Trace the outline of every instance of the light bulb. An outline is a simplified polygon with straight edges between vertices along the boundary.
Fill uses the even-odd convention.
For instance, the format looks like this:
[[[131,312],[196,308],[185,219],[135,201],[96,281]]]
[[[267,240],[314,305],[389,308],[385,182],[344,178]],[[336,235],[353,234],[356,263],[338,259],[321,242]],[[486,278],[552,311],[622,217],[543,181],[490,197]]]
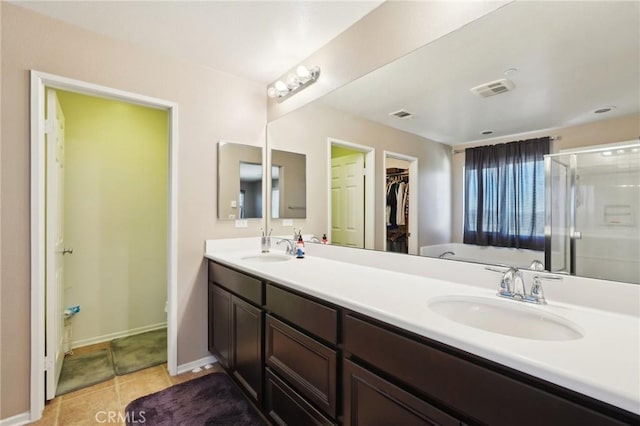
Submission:
[[[273,98],[275,98],[277,93],[276,87],[270,86],[267,91],[267,93],[268,97]]]
[[[305,65],[301,65],[296,68],[296,73],[300,78],[305,79],[306,79],[310,77],[310,72],[307,67],[303,66]]]
[[[300,82],[298,78],[295,74],[289,74],[287,78],[287,86],[292,89],[293,89],[299,86]]]
[[[612,154],[612,152],[610,151],[605,151],[600,155],[605,156],[611,156]]]
[[[274,88],[279,92],[285,92],[288,90],[287,86],[283,81],[279,80],[275,83]]]

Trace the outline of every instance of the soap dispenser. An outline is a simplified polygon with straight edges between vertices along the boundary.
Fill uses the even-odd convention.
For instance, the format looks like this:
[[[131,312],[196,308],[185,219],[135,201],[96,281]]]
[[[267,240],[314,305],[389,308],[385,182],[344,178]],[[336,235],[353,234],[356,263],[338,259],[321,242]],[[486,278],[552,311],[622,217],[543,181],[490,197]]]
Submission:
[[[305,255],[305,248],[301,233],[300,235],[299,233],[298,238],[296,245],[296,258],[302,259]]]

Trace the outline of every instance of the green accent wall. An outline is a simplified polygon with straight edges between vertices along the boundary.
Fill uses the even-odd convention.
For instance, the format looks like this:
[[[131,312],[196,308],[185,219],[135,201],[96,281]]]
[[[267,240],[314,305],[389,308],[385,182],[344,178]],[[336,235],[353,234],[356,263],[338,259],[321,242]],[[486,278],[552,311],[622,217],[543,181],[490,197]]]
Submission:
[[[169,147],[167,111],[121,102],[61,91],[56,91],[65,117],[65,244],[74,249],[73,255],[65,257],[65,306],[81,305],[81,312],[74,317],[72,343],[76,345],[106,339],[112,335],[164,323],[167,319],[164,311],[167,292],[168,176]]]

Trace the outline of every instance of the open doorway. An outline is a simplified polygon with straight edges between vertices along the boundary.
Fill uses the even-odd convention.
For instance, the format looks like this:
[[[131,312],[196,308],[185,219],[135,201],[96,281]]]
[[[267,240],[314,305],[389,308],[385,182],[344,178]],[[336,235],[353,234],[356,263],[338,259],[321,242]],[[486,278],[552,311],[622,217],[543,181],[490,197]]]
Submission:
[[[88,314],[97,314],[108,321],[134,324],[122,330],[110,331],[106,328],[88,333],[84,343],[137,333],[162,326],[164,321],[140,326],[135,326],[137,292],[144,297],[147,293],[146,289],[126,290],[109,285],[126,275],[125,280],[132,281],[147,273],[139,270],[137,263],[155,263],[159,271],[152,278],[155,288],[161,290],[152,296],[164,318],[166,300],[166,316],[167,334],[165,347],[169,374],[177,374],[176,285],[177,189],[177,106],[173,103],[48,74],[32,71],[31,126],[32,179],[31,198],[32,271],[31,404],[32,421],[38,419],[42,413],[45,397],[50,399],[59,371],[60,355],[64,355],[62,323],[65,305],[75,303],[66,298],[64,284],[50,285],[62,280],[52,280],[48,266],[55,264],[65,266],[65,259],[56,262],[58,252],[79,257],[93,251],[91,260],[78,261],[76,286],[82,291],[87,291],[87,280],[103,281],[102,292],[94,295],[93,299],[106,299],[119,293],[122,297],[118,303],[108,299],[106,307],[88,309]],[[68,97],[84,96],[97,103],[118,101],[119,108],[143,108],[163,119],[159,136],[165,146],[155,154],[131,145],[140,139],[134,130],[124,129],[131,137],[125,150],[138,150],[135,166],[127,168],[130,178],[119,176],[113,171],[123,165],[123,151],[112,150],[111,170],[99,170],[97,174],[107,174],[106,179],[101,179],[101,188],[90,186],[97,180],[88,176],[95,172],[85,159],[75,163],[81,166],[74,178],[74,192],[85,186],[77,198],[73,209],[60,209],[47,192],[49,189],[52,153],[65,149],[58,141],[56,149],[47,151],[48,141],[59,121],[50,121],[47,115],[47,92]],[[95,220],[80,233],[99,232],[95,235],[86,235],[81,245],[83,250],[62,245],[56,249],[47,244],[54,240],[48,233],[53,228],[63,228],[58,225],[53,226],[49,218],[57,210],[54,223],[62,223],[69,212],[77,215],[70,221],[76,226],[84,220]],[[132,243],[144,242],[148,238],[158,238],[158,232],[163,243],[155,259],[139,259],[132,262],[127,257]],[[148,182],[130,199],[131,180],[147,173],[151,158],[159,155],[154,164],[162,164],[162,177],[152,184]],[[118,210],[134,211],[125,231],[112,223],[120,220]],[[144,214],[139,207],[143,198],[154,198],[153,204],[157,214]],[[133,304],[122,319],[114,310],[116,304]],[[109,248],[92,246],[96,239],[116,240]],[[114,197],[108,199],[99,196],[107,186]],[[149,230],[149,222],[154,220],[161,224],[161,229]],[[141,229],[150,232],[147,236],[132,234]],[[110,264],[118,257],[125,262],[115,266]],[[92,216],[86,208],[95,208],[96,214]],[[69,169],[63,156],[62,169]],[[62,121],[68,128],[70,116]],[[58,189],[64,191],[67,185],[59,184]],[[106,223],[96,224],[97,219],[105,219]],[[81,270],[92,272],[90,279]],[[157,192],[160,196],[152,197],[150,192]],[[55,200],[65,199],[60,194]],[[82,207],[82,200],[89,203]]]
[[[56,111],[47,108],[47,119],[65,123],[46,133],[47,147],[53,138],[57,142],[56,163],[63,162],[56,175],[61,184],[58,198],[47,197],[47,234],[51,235],[49,223],[54,207],[58,216],[56,226],[61,232],[54,240],[64,245],[54,255],[61,258],[57,265],[55,276],[45,284],[59,280],[61,300],[56,306],[64,308],[63,345],[64,361],[55,392],[47,390],[47,399],[129,372],[166,362],[166,317],[168,206],[168,114],[165,110],[66,91],[47,88],[47,104],[55,99]],[[47,156],[47,168],[52,170],[51,157]],[[47,188],[53,185],[48,177]]]
[[[329,183],[328,192],[328,217],[329,241],[333,244],[361,248],[374,248],[374,202],[375,198],[374,189],[375,185],[373,177],[374,171],[374,158],[375,152],[373,148],[344,141],[328,138],[328,179]]]
[[[385,151],[384,156],[385,183],[384,190],[384,226],[385,232],[384,247],[385,251],[412,254],[418,254],[417,215],[418,196],[417,187],[417,158]]]

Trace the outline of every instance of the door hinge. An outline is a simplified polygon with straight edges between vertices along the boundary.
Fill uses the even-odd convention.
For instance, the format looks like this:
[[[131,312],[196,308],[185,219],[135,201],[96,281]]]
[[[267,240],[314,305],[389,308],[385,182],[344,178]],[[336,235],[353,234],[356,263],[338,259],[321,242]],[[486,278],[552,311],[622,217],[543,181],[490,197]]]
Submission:
[[[51,358],[52,357],[45,357],[44,363],[44,367],[45,371],[53,370],[54,366],[53,361]]]
[[[45,122],[44,128],[45,134],[52,134],[54,130],[54,120],[50,119],[46,119]]]

